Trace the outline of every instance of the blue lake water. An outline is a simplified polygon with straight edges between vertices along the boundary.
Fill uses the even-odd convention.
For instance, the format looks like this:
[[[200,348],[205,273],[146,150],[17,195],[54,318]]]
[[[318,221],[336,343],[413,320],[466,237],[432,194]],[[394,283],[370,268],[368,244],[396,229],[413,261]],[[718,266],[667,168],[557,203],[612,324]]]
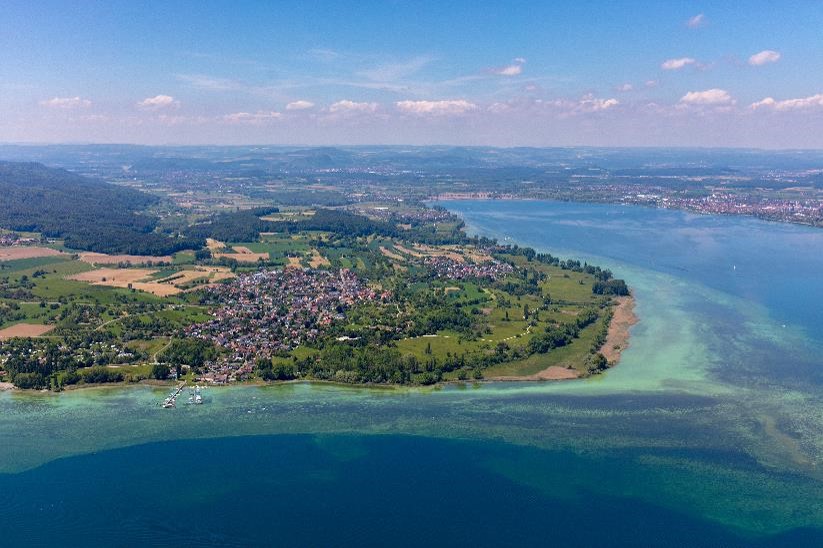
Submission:
[[[444,205],[464,216],[470,231],[607,266],[633,286],[640,320],[619,366],[596,379],[558,383],[502,383],[427,389],[368,390],[304,384],[207,390],[207,405],[165,411],[156,406],[164,391],[146,387],[99,389],[53,395],[0,393],[0,515],[4,516],[1,545],[272,545],[573,545],[818,546],[823,544],[823,359],[823,282],[823,231],[740,218],[696,216],[679,212],[631,207],[540,202],[452,202]]]

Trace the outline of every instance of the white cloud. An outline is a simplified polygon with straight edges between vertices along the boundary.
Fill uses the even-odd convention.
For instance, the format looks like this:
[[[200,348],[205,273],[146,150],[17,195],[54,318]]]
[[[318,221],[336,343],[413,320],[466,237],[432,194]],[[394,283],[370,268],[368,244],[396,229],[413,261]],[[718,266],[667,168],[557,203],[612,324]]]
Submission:
[[[619,105],[619,101],[613,98],[605,99],[597,98],[590,94],[583,97],[578,103],[577,110],[581,112],[596,112],[606,110]]]
[[[630,83],[625,83],[621,85],[620,85],[615,88],[617,92],[629,92],[633,90],[634,86]]]
[[[155,95],[157,96],[147,98],[137,103],[137,106],[142,108],[157,109],[172,107],[177,107],[181,104],[171,96],[165,95]]]
[[[513,60],[511,64],[506,66],[490,69],[491,73],[503,76],[515,76],[521,74],[523,69],[523,66],[526,62],[525,58],[522,57],[518,57]]]
[[[418,100],[419,101],[410,100],[400,101],[395,103],[397,108],[404,112],[416,114],[432,114],[436,115],[443,114],[461,114],[476,109],[478,105],[462,99],[457,100],[440,100],[436,101]]]
[[[620,105],[620,101],[614,98],[609,98],[605,99],[596,97],[592,94],[587,94],[576,100],[565,98],[544,101],[539,99],[535,101],[535,105],[544,105],[557,110],[560,117],[564,118],[583,114],[587,114],[605,111],[611,109]]]
[[[286,110],[302,110],[309,109],[315,106],[314,103],[306,100],[299,100],[288,103],[286,106]]]
[[[249,125],[261,125],[275,120],[281,117],[281,113],[274,111],[258,111],[254,113],[244,112],[239,112],[226,115],[222,117],[223,121],[230,124]]]
[[[702,27],[706,25],[707,21],[705,14],[701,13],[689,18],[686,22],[686,27],[693,29]]]
[[[329,108],[329,111],[333,113],[338,112],[374,112],[378,109],[378,104],[374,102],[356,102],[349,100],[342,100],[332,104]]]
[[[691,91],[685,94],[680,100],[680,105],[711,106],[724,106],[733,105],[735,101],[726,90],[714,88],[709,90],[699,91]]]
[[[790,99],[778,101],[771,97],[764,98],[763,100],[754,103],[749,107],[754,110],[767,108],[779,111],[804,110],[814,108],[823,108],[823,93],[801,98]]]
[[[643,85],[647,88],[654,88],[658,86],[659,82],[656,80],[647,80]]]
[[[665,61],[661,65],[662,70],[679,70],[687,66],[695,64],[697,61],[693,58],[687,57],[681,58],[669,59]]]
[[[749,57],[748,63],[753,66],[760,66],[772,63],[775,63],[780,60],[781,56],[779,52],[772,50],[764,50]]]
[[[40,101],[40,105],[52,108],[66,109],[87,108],[91,106],[93,103],[89,100],[78,96],[74,97],[67,97],[63,98],[59,97],[55,97],[51,99]]]

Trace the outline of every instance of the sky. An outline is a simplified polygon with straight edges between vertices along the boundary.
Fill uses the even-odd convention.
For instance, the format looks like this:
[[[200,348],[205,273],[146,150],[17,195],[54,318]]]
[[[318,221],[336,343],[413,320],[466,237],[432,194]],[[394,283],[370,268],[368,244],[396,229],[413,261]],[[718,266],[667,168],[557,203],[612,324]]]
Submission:
[[[4,0],[0,16],[0,142],[186,144],[435,144],[521,146],[675,146],[793,148],[823,148],[823,2],[818,0],[775,2],[578,1],[574,2],[394,1],[329,2],[91,1]]]

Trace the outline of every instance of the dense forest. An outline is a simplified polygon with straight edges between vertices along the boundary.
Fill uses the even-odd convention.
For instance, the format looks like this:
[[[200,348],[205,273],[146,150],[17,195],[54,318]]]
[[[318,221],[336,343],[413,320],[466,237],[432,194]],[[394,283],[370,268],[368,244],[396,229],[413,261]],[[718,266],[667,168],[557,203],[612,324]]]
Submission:
[[[203,240],[207,238],[213,238],[220,241],[229,242],[257,241],[261,232],[272,231],[273,222],[260,219],[260,217],[278,212],[278,207],[269,207],[231,212],[219,213],[205,221],[188,227],[185,231],[187,238]]]
[[[201,240],[186,238],[173,238],[154,232],[157,222],[156,218],[140,213],[159,201],[156,197],[137,191],[86,178],[61,169],[49,168],[37,163],[22,163],[0,162],[0,227],[13,230],[41,232],[45,237],[64,238],[66,247],[105,253],[121,253],[141,255],[165,255],[183,249],[203,246]]]
[[[185,230],[186,236],[193,240],[212,238],[226,242],[257,241],[261,232],[273,232],[296,233],[303,231],[325,231],[353,237],[375,234],[385,236],[395,236],[399,230],[389,223],[372,220],[364,216],[341,210],[334,210],[322,208],[317,209],[314,215],[293,221],[264,221],[259,217],[278,212],[277,207],[267,207],[220,214],[215,215],[206,221],[193,225]]]

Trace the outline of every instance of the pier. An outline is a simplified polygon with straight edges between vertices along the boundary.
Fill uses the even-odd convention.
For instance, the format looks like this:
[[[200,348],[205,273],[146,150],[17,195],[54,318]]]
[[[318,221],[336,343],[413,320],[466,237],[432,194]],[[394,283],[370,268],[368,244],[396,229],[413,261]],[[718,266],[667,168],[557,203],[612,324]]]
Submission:
[[[163,401],[162,406],[164,408],[172,408],[176,407],[176,400],[185,387],[185,383],[182,383]]]

